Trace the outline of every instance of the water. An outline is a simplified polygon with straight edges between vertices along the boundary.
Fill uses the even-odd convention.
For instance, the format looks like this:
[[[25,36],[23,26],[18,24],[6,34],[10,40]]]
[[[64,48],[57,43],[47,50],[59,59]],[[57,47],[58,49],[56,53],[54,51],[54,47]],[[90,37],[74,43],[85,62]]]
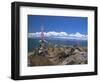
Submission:
[[[73,45],[77,44],[77,41],[79,45],[82,46],[87,47],[87,40],[72,40],[66,39],[68,40],[64,39],[46,39],[46,41],[52,43],[52,44],[63,45]],[[41,39],[28,38],[28,52],[30,52],[34,49],[32,48],[36,48],[39,47],[39,43],[40,45],[39,40]]]

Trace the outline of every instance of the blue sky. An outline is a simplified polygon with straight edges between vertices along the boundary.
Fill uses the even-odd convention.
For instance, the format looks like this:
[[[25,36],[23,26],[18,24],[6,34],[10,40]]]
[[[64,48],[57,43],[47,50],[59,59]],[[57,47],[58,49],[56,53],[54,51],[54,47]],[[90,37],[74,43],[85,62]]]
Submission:
[[[57,35],[61,36],[58,34],[61,34],[65,36],[65,35],[68,36],[68,35],[71,36],[81,36],[79,37],[83,36],[81,37],[85,36],[85,38],[88,33],[87,32],[88,26],[87,28],[88,24],[88,18],[86,17],[77,17],[63,16],[49,16],[35,15],[28,15],[28,33],[35,33],[39,34],[41,31],[41,27],[43,24],[44,28],[44,32],[47,32],[44,34],[53,34],[51,35],[55,34],[57,37]]]
[[[28,18],[28,30],[29,34],[31,32],[40,32],[41,30],[41,26],[43,23],[45,33],[46,32],[51,31],[62,32],[63,31],[68,33],[72,33],[79,32],[83,34],[87,34],[87,20],[88,22],[87,17],[71,17],[57,16],[39,16],[29,15]]]

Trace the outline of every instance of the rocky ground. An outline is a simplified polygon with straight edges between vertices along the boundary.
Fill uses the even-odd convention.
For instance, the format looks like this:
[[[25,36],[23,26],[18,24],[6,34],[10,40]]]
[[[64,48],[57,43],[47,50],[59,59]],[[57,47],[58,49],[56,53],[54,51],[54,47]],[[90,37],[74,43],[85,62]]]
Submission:
[[[67,46],[64,46],[60,47],[49,47],[44,49],[43,52],[41,52],[40,54],[39,49],[34,49],[32,52],[28,53],[28,66],[41,66],[56,65],[67,65],[82,64],[87,64],[88,63],[87,59],[88,60],[87,52],[87,48],[85,47],[77,47]]]

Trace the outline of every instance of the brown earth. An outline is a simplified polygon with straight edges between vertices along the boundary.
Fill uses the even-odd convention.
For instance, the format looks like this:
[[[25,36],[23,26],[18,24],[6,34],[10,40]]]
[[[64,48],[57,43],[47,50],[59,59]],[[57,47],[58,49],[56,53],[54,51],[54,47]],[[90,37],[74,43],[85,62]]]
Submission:
[[[79,47],[79,49],[75,49],[72,47],[61,47],[59,48],[48,48],[46,54],[47,55],[43,55],[42,53],[42,55],[38,53],[38,50],[34,50],[33,53],[32,51],[30,56],[28,53],[28,66],[41,66],[56,65],[66,65],[81,64],[87,64],[88,60],[87,59],[87,51],[88,51],[86,47]]]

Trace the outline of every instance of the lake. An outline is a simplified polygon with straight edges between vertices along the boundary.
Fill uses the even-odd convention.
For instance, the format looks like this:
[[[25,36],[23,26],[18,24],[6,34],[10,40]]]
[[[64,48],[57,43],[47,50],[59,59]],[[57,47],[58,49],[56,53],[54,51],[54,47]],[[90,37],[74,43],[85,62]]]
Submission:
[[[69,45],[67,46],[72,46],[78,43],[80,46],[87,47],[87,40],[82,40],[68,39],[44,39],[48,42],[46,43],[51,43],[55,45],[55,44],[60,45],[67,45],[65,46]],[[28,52],[30,52],[34,49],[32,48],[38,48],[40,44],[39,41],[41,39],[37,38],[28,38]]]

